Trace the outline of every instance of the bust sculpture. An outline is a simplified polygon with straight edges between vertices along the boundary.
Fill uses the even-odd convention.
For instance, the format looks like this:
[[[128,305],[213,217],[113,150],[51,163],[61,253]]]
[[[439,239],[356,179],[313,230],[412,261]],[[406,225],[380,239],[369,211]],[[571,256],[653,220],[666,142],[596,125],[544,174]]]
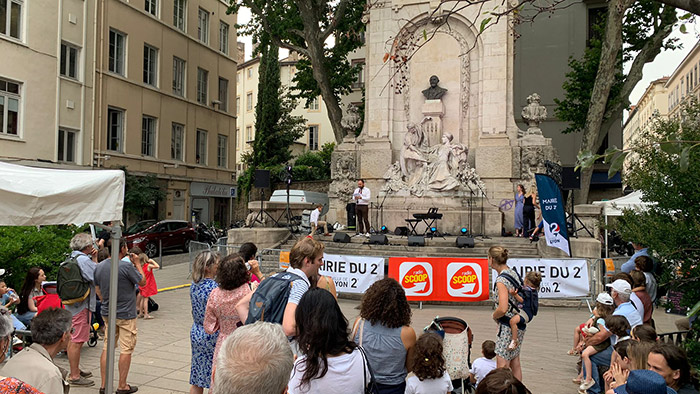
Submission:
[[[429,88],[422,91],[422,93],[427,100],[437,100],[441,99],[443,95],[447,92],[447,89],[438,86],[439,79],[436,75],[432,75],[429,80],[430,86]]]
[[[546,107],[542,106],[540,102],[541,101],[540,97],[536,92],[527,97],[528,106],[523,107],[521,114],[523,120],[527,123],[528,126],[527,135],[541,135],[542,132],[539,126],[542,121],[546,120],[547,116],[547,112]]]

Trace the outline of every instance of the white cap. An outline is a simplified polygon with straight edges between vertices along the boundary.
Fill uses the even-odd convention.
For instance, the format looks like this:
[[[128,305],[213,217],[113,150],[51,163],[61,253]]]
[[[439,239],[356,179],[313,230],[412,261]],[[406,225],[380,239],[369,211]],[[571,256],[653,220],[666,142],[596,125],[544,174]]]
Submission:
[[[626,294],[628,295],[631,294],[631,286],[628,281],[621,279],[616,280],[610,284],[605,285],[611,288],[615,291],[619,293]]]
[[[598,302],[605,305],[613,305],[614,303],[612,297],[607,293],[604,292],[597,295],[596,302]]]
[[[6,271],[5,269],[0,269],[0,276],[4,275]]]

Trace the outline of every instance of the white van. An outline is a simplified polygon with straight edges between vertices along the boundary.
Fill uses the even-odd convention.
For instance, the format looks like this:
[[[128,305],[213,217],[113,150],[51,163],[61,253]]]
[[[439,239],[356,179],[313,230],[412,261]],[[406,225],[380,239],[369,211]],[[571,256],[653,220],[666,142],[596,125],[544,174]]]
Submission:
[[[323,209],[321,212],[321,216],[325,215],[329,209],[329,202],[328,195],[325,193],[300,190],[289,190],[289,203],[300,203],[323,204]],[[269,202],[286,203],[287,201],[287,192],[285,188],[281,190],[275,190],[270,198]]]

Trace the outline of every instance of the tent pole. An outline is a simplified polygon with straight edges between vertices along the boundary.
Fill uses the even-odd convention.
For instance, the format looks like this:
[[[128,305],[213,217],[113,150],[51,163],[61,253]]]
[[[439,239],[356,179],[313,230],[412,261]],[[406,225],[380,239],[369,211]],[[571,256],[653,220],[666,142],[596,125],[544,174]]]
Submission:
[[[605,232],[605,257],[607,258],[609,257],[609,253],[608,234],[608,217],[606,213],[605,216],[605,227],[606,225]]]
[[[115,391],[113,386],[114,380],[115,348],[116,312],[118,292],[119,255],[121,248],[120,242],[122,235],[122,231],[120,225],[116,224],[111,229],[112,248],[111,252],[110,271],[109,303],[108,307],[107,348],[106,372],[105,393],[112,393]]]

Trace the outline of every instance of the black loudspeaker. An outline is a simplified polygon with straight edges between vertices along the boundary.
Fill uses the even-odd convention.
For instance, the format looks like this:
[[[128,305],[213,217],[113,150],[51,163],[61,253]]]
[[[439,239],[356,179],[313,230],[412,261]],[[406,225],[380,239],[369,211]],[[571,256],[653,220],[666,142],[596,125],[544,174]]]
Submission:
[[[579,190],[581,187],[580,173],[580,169],[575,171],[574,172],[575,167],[562,167],[562,172],[561,176],[562,182],[562,190]]]
[[[264,170],[256,169],[254,173],[254,187],[259,188],[268,188],[271,186],[270,181],[270,170]]]
[[[335,233],[333,238],[333,242],[346,243],[350,243],[351,238],[350,237],[347,233],[341,232],[337,232],[339,233]]]
[[[370,237],[369,242],[370,244],[383,245],[388,245],[388,239],[386,235],[382,234],[372,234]]]
[[[460,248],[466,248],[464,247],[473,248],[475,247],[474,239],[470,237],[462,236],[458,236],[456,239],[456,246]]]
[[[408,233],[408,228],[404,226],[400,226],[395,228],[394,234],[400,236],[406,236]]]
[[[409,235],[408,238],[408,246],[425,246],[425,240],[424,236],[417,236]]]

